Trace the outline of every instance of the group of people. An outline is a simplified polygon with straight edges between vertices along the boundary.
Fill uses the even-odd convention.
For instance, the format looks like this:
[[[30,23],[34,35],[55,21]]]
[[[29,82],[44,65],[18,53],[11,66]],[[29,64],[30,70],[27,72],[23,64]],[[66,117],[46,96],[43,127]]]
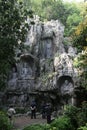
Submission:
[[[47,119],[47,123],[50,123],[51,121],[51,112],[52,112],[51,108],[51,104],[49,103],[42,102],[41,107],[41,111],[42,117],[43,119]],[[36,119],[36,103],[34,102],[32,102],[30,109],[31,107],[31,119],[34,119],[32,118]]]
[[[51,104],[49,103],[42,102],[41,107],[41,111],[42,117],[43,119],[47,119],[47,123],[50,123],[51,121]],[[31,104],[30,108],[31,110],[31,119],[34,119],[32,118],[36,119],[36,103],[34,100]],[[10,106],[7,112],[9,118],[12,124],[14,114],[16,114],[16,112],[14,108],[12,107],[14,106]]]

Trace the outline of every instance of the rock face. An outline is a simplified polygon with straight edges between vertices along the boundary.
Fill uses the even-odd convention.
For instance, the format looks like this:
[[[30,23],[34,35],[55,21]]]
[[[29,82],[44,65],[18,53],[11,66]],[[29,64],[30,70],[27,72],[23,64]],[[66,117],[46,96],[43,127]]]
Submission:
[[[73,60],[76,55],[76,49],[72,47],[68,38],[64,39],[63,35],[64,31],[64,27],[58,20],[54,21],[54,20],[46,22],[40,22],[39,19],[35,19],[35,24],[31,26],[30,30],[28,33],[26,41],[25,44],[24,42],[25,47],[22,53],[20,50],[16,50],[16,58],[17,62],[16,64],[12,66],[12,69],[9,75],[8,86],[5,95],[4,102],[8,104],[13,104],[16,106],[20,106],[22,107],[29,106],[32,100],[35,99],[39,107],[39,105],[43,99],[45,101],[51,102],[53,106],[57,106],[58,109],[60,109],[66,104],[75,104],[75,97],[74,90],[76,86],[77,78],[78,73],[77,72],[73,65]],[[65,39],[69,44],[65,45]]]

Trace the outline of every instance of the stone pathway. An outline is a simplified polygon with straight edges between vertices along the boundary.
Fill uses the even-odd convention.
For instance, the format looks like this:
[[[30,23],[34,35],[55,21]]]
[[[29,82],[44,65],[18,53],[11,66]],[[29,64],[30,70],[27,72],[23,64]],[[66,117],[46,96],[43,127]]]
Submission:
[[[43,124],[44,123],[45,124],[46,123],[46,119],[42,119],[40,115],[39,116],[38,115],[36,119],[31,119],[30,116],[25,116],[15,117],[14,122],[14,129],[12,130],[21,130],[26,126],[33,124]]]

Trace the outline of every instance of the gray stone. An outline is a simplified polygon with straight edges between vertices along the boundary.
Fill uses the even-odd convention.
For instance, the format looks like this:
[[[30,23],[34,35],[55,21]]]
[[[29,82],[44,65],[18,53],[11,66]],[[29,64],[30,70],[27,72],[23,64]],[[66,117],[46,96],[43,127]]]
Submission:
[[[68,103],[72,104],[72,100],[74,91],[74,87],[76,87],[76,79],[78,75],[78,72],[76,68],[74,68],[73,64],[73,60],[76,55],[76,49],[71,46],[71,44],[67,45],[67,50],[66,52],[65,46],[64,42],[63,44],[64,39],[63,35],[64,31],[64,27],[57,19],[56,21],[52,20],[47,22],[40,22],[38,17],[38,20],[34,19],[35,24],[31,26],[30,31],[28,32],[26,41],[24,44],[25,48],[23,52],[19,51],[21,50],[16,50],[16,55],[21,54],[15,59],[18,59],[16,65],[16,70],[13,71],[13,68],[9,74],[8,86],[7,91],[8,89],[8,98],[6,99],[6,103],[14,103],[15,106],[20,106],[22,107],[30,105],[32,99],[33,99],[41,95],[42,95],[49,100],[54,100],[55,104],[59,106],[59,102],[62,109],[64,105],[63,104]],[[62,97],[64,96],[68,98],[66,98],[66,102],[64,98],[60,98],[60,101],[56,101],[59,100],[57,97]],[[42,98],[41,100],[40,97],[38,103],[41,102]],[[68,84],[66,86],[66,82],[67,80]],[[50,97],[49,95],[50,92]]]

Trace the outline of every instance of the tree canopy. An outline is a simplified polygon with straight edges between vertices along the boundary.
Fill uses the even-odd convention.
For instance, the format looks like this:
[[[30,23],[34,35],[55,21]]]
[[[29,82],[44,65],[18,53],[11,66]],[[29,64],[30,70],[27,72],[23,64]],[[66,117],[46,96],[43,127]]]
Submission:
[[[25,11],[24,10],[22,3],[17,1],[18,0],[0,0],[0,88],[1,90],[4,86],[5,88],[5,84],[8,74],[8,72],[11,66],[14,64],[15,60],[15,51],[16,47],[21,47],[23,42],[25,41],[25,38],[27,30],[28,25],[26,21],[26,18],[27,12]]]
[[[75,27],[79,24],[80,21],[81,23],[82,17],[80,14],[80,13],[82,9],[80,3],[79,5],[75,3],[70,3],[64,2],[61,0],[20,0],[23,1],[25,8],[30,9],[34,12],[34,14],[38,15],[42,21],[50,20],[52,19],[57,20],[57,19],[61,21],[65,26],[65,36],[69,36],[73,31]]]
[[[85,9],[84,7],[85,10],[81,13],[83,14],[83,18],[82,22],[80,22],[78,26],[76,28],[74,33],[73,34],[73,43],[75,47],[77,47],[79,53],[80,51],[80,54],[77,59],[77,67],[79,67],[79,69],[83,70],[81,73],[81,79],[83,76],[82,84],[81,82],[82,86],[85,86],[83,87],[87,88],[87,79],[86,81],[87,77],[87,15],[86,17],[87,11],[87,5],[85,2]]]

